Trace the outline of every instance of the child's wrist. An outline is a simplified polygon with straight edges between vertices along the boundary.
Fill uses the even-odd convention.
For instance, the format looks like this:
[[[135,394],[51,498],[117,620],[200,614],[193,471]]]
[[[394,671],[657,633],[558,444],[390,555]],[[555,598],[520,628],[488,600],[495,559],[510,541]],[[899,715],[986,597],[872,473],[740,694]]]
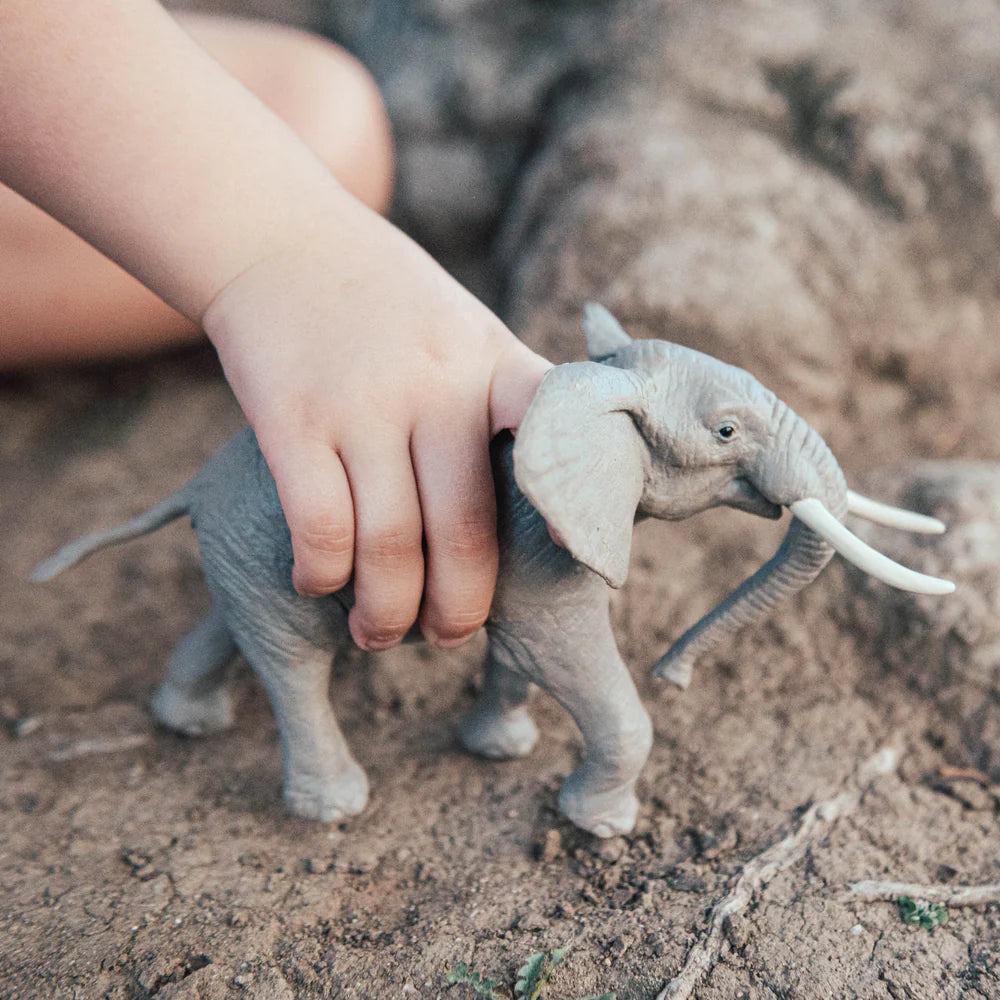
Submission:
[[[265,297],[282,298],[282,293],[303,270],[308,270],[310,260],[323,255],[338,227],[338,221],[332,209],[317,211],[297,226],[287,226],[282,232],[270,234],[264,246],[233,258],[225,269],[219,267],[220,278],[195,319],[217,347],[217,338],[227,336],[235,321],[238,326],[253,318],[254,310],[248,309],[243,300],[248,297],[258,301]]]
[[[289,192],[275,190],[277,182],[272,176],[269,188],[263,190],[259,205],[238,205],[228,201],[220,201],[213,231],[218,237],[205,246],[203,254],[194,254],[187,262],[187,309],[181,309],[213,339],[211,315],[218,312],[217,304],[228,297],[229,290],[245,286],[250,275],[265,272],[272,261],[303,257],[307,249],[327,245],[341,227],[346,205],[353,201],[352,196],[329,174],[300,177],[297,185],[291,171]],[[240,225],[229,224],[234,212],[241,215]]]

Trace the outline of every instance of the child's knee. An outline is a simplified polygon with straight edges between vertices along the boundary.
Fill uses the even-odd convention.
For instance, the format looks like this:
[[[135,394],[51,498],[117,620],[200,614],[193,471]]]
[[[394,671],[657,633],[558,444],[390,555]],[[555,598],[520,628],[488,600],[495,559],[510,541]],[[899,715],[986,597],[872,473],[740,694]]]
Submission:
[[[184,15],[179,19],[214,58],[275,112],[309,145],[347,189],[379,212],[388,207],[394,172],[392,139],[387,113],[376,83],[364,66],[342,48],[317,36],[286,26],[200,15]]]
[[[365,67],[344,50],[316,37],[299,35],[300,50],[289,53],[283,84],[273,96],[272,106],[327,165],[345,187],[376,210],[385,211],[391,196],[394,170],[392,137],[387,113],[376,83]]]

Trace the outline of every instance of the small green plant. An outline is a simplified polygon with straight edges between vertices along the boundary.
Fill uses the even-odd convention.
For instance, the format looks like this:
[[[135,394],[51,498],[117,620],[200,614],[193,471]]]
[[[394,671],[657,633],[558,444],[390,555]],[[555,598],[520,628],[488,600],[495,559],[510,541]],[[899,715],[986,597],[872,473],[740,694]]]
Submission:
[[[554,971],[564,960],[570,949],[569,945],[554,950],[549,956],[542,952],[531,955],[519,970],[514,988],[514,997],[518,1000],[539,1000]],[[459,962],[447,975],[448,983],[468,986],[477,994],[493,1000],[506,1000],[495,991],[499,984],[496,980],[486,979],[478,972],[471,970],[465,962]],[[576,998],[576,1000],[616,1000],[616,993],[601,993]]]
[[[908,896],[900,896],[897,901],[899,915],[904,924],[917,925],[929,930],[946,922],[947,918],[947,912],[944,906],[922,900],[915,900]]]
[[[472,971],[465,962],[458,962],[454,968],[447,973],[447,979],[450,984],[459,984],[469,986],[476,994],[487,997],[491,1000],[505,1000],[493,991],[499,984],[497,980],[483,979],[479,972]]]

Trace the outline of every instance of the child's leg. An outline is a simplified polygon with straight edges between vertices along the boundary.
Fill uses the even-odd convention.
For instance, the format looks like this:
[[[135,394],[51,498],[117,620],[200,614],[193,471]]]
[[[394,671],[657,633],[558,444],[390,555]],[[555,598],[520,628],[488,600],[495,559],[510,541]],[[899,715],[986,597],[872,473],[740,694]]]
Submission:
[[[0,184],[0,368],[8,369],[46,362],[93,359],[148,352],[162,346],[193,341],[200,335],[191,324],[105,257],[25,200]],[[328,166],[349,191],[380,212],[388,208],[393,178],[393,155],[387,117],[374,82],[355,60],[336,46],[292,29],[256,22],[190,15],[179,18],[190,34],[226,68],[288,123]]]

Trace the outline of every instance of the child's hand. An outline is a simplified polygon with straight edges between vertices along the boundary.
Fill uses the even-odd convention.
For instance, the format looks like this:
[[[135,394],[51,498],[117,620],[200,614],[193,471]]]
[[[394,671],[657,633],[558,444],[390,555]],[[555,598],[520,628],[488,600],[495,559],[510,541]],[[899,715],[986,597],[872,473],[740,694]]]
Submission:
[[[517,341],[495,316],[471,296],[404,235],[345,194],[301,245],[255,264],[227,286],[204,313],[203,325],[219,352],[229,380],[255,430],[275,480],[293,538],[296,589],[315,596],[341,588],[353,574],[357,602],[349,618],[353,637],[363,648],[376,649],[396,645],[416,619],[430,640],[449,646],[469,637],[484,622],[492,596],[497,566],[495,502],[488,441],[499,429],[516,428],[549,364]]]
[[[292,533],[296,587],[312,595],[336,590],[353,575],[357,600],[350,619],[354,638],[368,648],[392,646],[418,617],[427,635],[445,644],[466,637],[483,621],[491,598],[497,561],[493,486],[487,454],[491,433],[518,424],[548,364],[531,352],[409,240],[345,193],[291,130],[223,70],[152,0],[101,5],[101,32],[93,31],[91,6],[66,0],[4,0],[0,9],[0,177],[115,260],[184,316],[205,326],[270,465]]]

